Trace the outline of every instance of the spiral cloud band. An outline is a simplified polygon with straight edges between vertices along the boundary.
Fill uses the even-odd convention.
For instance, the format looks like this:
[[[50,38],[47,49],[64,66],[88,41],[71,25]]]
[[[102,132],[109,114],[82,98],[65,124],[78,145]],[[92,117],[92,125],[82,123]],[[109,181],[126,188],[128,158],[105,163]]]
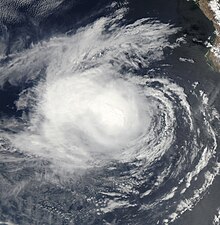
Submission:
[[[48,157],[65,164],[69,164],[72,168],[92,166],[108,160],[121,158],[122,161],[130,158],[141,157],[140,149],[144,148],[145,143],[154,140],[154,128],[157,129],[157,123],[164,127],[164,133],[173,126],[172,116],[167,113],[159,115],[160,110],[168,110],[172,115],[172,107],[165,102],[163,108],[152,98],[157,98],[158,93],[153,94],[149,92],[144,83],[146,78],[140,77],[134,80],[132,70],[136,70],[141,66],[147,66],[151,60],[161,59],[164,47],[168,44],[166,37],[176,31],[168,25],[149,22],[143,19],[121,28],[112,26],[104,34],[105,26],[110,22],[119,20],[123,12],[119,12],[110,18],[102,18],[93,24],[78,31],[75,35],[68,37],[55,38],[39,46],[35,46],[27,52],[27,56],[21,56],[16,59],[16,66],[8,66],[6,76],[1,78],[15,84],[21,79],[31,79],[40,62],[35,63],[37,54],[37,60],[48,60],[45,81],[41,81],[28,96],[37,96],[36,103],[30,116],[30,125],[28,130],[12,137],[12,142],[19,148],[44,157]],[[27,77],[9,77],[8,73],[14,73],[20,65],[20,70],[31,68],[32,77],[26,71]],[[17,101],[17,106],[24,104],[24,95]],[[151,150],[151,157],[156,156],[157,151]],[[171,142],[172,137],[168,137],[165,142]],[[127,71],[125,75],[121,72],[123,68]],[[166,128],[166,123],[171,123],[170,127]],[[156,122],[156,114],[160,117]],[[25,60],[25,68],[23,64]]]
[[[168,40],[171,35],[176,33],[178,29],[151,19],[142,19],[130,24],[121,24],[126,9],[120,9],[110,16],[101,18],[89,25],[80,29],[73,34],[52,38],[32,47],[24,52],[11,56],[12,60],[1,69],[0,83],[2,87],[7,82],[14,86],[24,83],[33,82],[34,84],[21,92],[16,103],[17,110],[24,112],[21,119],[4,118],[0,127],[8,128],[7,132],[2,129],[1,133],[4,139],[11,143],[11,149],[49,161],[54,168],[75,172],[79,169],[86,170],[93,168],[107,168],[112,171],[117,170],[114,163],[129,165],[131,169],[116,178],[121,182],[116,182],[111,194],[107,194],[102,190],[104,201],[95,204],[100,204],[100,210],[104,213],[120,208],[125,209],[124,204],[133,207],[124,196],[136,193],[143,203],[138,213],[143,213],[147,210],[152,220],[155,216],[155,210],[162,206],[170,210],[172,205],[173,214],[169,215],[164,224],[174,221],[178,216],[197,202],[218,173],[219,167],[214,161],[217,146],[216,133],[211,124],[220,120],[216,110],[208,105],[208,98],[205,93],[196,91],[196,84],[193,84],[191,94],[198,104],[195,111],[183,87],[162,75],[152,75],[156,70],[147,70],[151,64],[163,59],[165,48],[174,49],[178,44],[170,44]],[[204,181],[199,184],[195,183],[199,176]],[[113,195],[117,195],[115,202],[111,199]],[[169,204],[175,196],[176,203]],[[184,193],[184,200],[178,200]],[[165,181],[170,180],[170,187]],[[164,209],[163,216],[168,212]],[[145,191],[141,192],[142,185]],[[151,200],[147,198],[152,195]]]

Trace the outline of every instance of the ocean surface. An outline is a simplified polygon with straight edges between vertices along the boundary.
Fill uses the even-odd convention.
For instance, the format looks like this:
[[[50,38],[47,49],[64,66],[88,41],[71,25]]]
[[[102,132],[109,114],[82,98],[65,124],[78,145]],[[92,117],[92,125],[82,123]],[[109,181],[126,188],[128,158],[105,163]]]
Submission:
[[[0,224],[12,224],[27,225],[31,224],[122,225],[218,225],[220,219],[219,162],[220,106],[219,102],[220,76],[214,69],[206,56],[209,44],[214,41],[214,29],[211,22],[207,19],[193,1],[179,0],[158,0],[102,1],[72,0],[36,1],[3,0],[0,4],[0,201]]]

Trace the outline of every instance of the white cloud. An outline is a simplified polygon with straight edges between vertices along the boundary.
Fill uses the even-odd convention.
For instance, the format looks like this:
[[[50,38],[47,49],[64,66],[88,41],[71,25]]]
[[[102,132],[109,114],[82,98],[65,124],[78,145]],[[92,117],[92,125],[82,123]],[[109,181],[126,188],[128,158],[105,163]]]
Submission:
[[[22,93],[16,104],[20,108],[32,105],[32,111],[29,115],[30,124],[26,130],[15,135],[7,135],[14,145],[23,151],[51,160],[57,165],[72,168],[84,168],[96,165],[100,165],[112,159],[129,160],[134,157],[142,158],[145,154],[144,143],[151,142],[156,151],[149,152],[148,159],[152,160],[160,155],[172,141],[172,132],[166,133],[173,127],[172,106],[166,99],[161,91],[155,91],[152,99],[144,86],[148,79],[141,77],[133,78],[132,73],[141,67],[147,67],[152,62],[162,59],[164,47],[171,46],[167,40],[168,36],[176,32],[170,25],[144,19],[139,20],[130,25],[122,26],[117,25],[126,10],[123,9],[109,17],[102,17],[94,23],[78,30],[75,35],[52,38],[48,41],[39,44],[21,53],[11,56],[14,58],[9,64],[2,68],[0,81],[2,85],[7,81],[14,85],[36,79],[44,68],[46,68],[45,76],[43,80],[31,90]],[[164,101],[164,106],[160,106],[160,111],[167,110],[164,120],[168,123],[157,139],[154,138],[154,117],[158,109],[157,97]],[[163,141],[159,140],[163,135],[167,136]],[[106,26],[111,24],[107,32]],[[171,84],[171,88],[177,88]]]

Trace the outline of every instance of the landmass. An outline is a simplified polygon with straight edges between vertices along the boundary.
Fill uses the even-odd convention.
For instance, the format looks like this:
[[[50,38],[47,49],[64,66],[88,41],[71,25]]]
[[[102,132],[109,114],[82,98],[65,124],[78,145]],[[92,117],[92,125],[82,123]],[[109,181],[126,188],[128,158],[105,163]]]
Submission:
[[[209,60],[215,69],[220,72],[220,4],[218,0],[195,0],[195,1],[208,19],[212,22],[215,29],[215,39],[213,43],[208,45],[210,48],[209,53],[208,51],[207,56]]]

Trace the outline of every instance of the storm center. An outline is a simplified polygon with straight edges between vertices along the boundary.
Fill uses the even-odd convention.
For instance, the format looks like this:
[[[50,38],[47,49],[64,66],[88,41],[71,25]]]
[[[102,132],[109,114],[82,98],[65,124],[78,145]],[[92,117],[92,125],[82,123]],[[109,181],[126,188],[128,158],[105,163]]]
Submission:
[[[129,109],[124,107],[126,105],[123,101],[120,96],[107,96],[103,96],[97,97],[90,107],[92,108],[91,111],[95,116],[98,120],[99,128],[101,125],[102,131],[109,135],[114,135],[120,133],[126,126],[126,117]]]

